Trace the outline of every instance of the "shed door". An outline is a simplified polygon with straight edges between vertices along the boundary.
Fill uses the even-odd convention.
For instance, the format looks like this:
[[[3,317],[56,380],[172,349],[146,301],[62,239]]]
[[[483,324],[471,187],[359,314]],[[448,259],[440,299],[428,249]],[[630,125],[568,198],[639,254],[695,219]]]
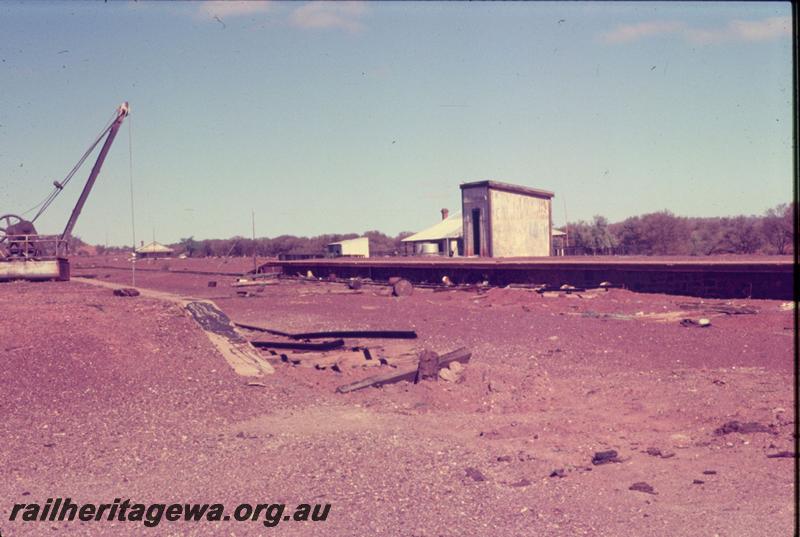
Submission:
[[[472,224],[473,246],[473,254],[479,256],[481,255],[481,240],[480,209],[475,207],[472,211]]]

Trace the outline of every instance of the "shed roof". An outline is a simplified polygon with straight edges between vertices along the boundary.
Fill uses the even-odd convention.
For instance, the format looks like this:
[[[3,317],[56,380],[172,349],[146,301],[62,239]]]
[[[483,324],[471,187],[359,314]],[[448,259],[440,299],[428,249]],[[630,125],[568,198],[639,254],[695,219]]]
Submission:
[[[463,183],[459,186],[462,190],[476,187],[487,187],[490,189],[499,190],[524,195],[549,199],[554,197],[554,192],[517,185],[490,180],[485,180],[475,182]]]
[[[136,253],[169,253],[173,252],[173,249],[166,246],[155,241],[140,247],[136,249]]]
[[[357,238],[341,240],[336,242],[328,243],[327,246],[336,245],[343,245],[350,244],[363,243],[364,241],[368,241],[368,237],[357,237]]]
[[[446,239],[460,238],[462,235],[462,213],[458,211],[449,216],[449,217],[426,229],[403,239],[402,242],[417,242],[434,241]]]

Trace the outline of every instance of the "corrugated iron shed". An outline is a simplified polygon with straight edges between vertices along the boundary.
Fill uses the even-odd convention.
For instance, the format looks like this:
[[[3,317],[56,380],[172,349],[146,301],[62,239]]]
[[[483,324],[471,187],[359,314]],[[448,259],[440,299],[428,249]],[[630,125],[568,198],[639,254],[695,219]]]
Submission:
[[[447,218],[438,222],[433,226],[403,239],[402,242],[433,242],[448,239],[459,239],[462,235],[462,215],[460,211],[454,213]]]

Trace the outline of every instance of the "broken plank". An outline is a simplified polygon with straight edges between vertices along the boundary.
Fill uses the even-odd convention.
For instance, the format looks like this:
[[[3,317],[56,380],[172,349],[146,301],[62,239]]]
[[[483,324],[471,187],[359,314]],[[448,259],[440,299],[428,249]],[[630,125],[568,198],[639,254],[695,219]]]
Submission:
[[[233,322],[234,325],[248,330],[268,333],[285,337],[291,337],[291,334],[284,332],[276,330],[248,324],[236,322]]]
[[[263,280],[261,281],[239,281],[230,285],[233,287],[262,287],[270,285],[278,285],[279,282],[276,280]]]
[[[281,341],[251,341],[252,345],[259,348],[286,349],[293,350],[313,350],[322,351],[340,348],[344,346],[344,342],[341,338],[336,340],[326,341],[318,343],[287,342]]]
[[[381,386],[387,384],[403,381],[415,381],[419,367],[415,366],[404,369],[380,375],[372,376],[357,382],[337,387],[337,393],[347,393],[372,386]],[[449,366],[450,363],[457,361],[463,363],[468,363],[472,353],[465,348],[461,348],[447,354],[440,356],[438,364],[440,368]]]
[[[420,349],[413,345],[401,340],[397,341],[390,340],[379,344],[369,344],[359,346],[366,351],[368,358],[377,359],[384,358],[388,359],[408,355],[414,358],[418,356]]]
[[[341,360],[355,357],[361,360],[366,361],[363,351],[338,350],[333,352],[319,353],[280,353],[280,359],[285,362],[298,366],[320,369],[325,369],[331,367]]]
[[[387,330],[353,330],[351,331],[333,331],[311,332],[287,335],[293,339],[307,339],[330,338],[353,338],[366,339],[370,338],[387,339],[416,339],[417,335],[415,331]]]
[[[700,310],[710,312],[722,313],[728,315],[751,314],[757,314],[758,310],[752,307],[744,305],[724,304],[710,304],[699,302],[686,302],[682,303],[677,303],[678,307],[685,310]]]

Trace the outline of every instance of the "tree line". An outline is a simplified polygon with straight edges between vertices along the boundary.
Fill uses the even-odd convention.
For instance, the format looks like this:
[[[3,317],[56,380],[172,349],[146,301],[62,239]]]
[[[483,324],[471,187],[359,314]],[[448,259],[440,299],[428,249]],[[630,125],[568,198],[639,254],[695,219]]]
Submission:
[[[667,210],[627,218],[621,222],[611,223],[603,216],[596,216],[590,221],[572,222],[559,229],[569,234],[565,245],[567,255],[688,255],[697,256],[723,254],[790,254],[793,250],[794,204],[781,204],[758,216],[711,217],[687,217],[677,216]],[[328,243],[364,236],[369,238],[371,255],[397,255],[404,252],[402,240],[412,232],[403,232],[393,237],[373,229],[362,234],[327,234],[311,237],[284,235],[272,238],[258,238],[254,240],[239,236],[226,239],[195,239],[190,236],[170,245],[177,253],[193,257],[211,257],[243,256],[276,257],[283,255],[322,255]],[[130,248],[95,246],[98,254],[122,254],[130,252]]]
[[[227,239],[213,239],[197,240],[192,237],[184,238],[177,243],[170,246],[190,257],[204,257],[215,256],[219,257],[234,256],[241,256],[278,257],[282,255],[320,255],[324,253],[327,245],[333,242],[365,236],[369,239],[370,251],[371,255],[396,255],[403,250],[401,240],[413,233],[403,232],[394,237],[385,234],[379,231],[371,230],[360,235],[355,233],[343,234],[327,234],[311,237],[299,237],[291,235],[283,235],[273,238],[262,238],[250,239],[238,236]]]
[[[597,215],[590,222],[584,221],[572,222],[560,229],[568,234],[567,253],[594,255],[612,254],[619,255],[689,255],[696,256],[722,254],[790,254],[793,250],[794,224],[794,203],[779,205],[766,211],[760,216],[708,217],[703,218],[676,216],[668,210],[631,217],[620,222],[610,223],[607,218]]]

